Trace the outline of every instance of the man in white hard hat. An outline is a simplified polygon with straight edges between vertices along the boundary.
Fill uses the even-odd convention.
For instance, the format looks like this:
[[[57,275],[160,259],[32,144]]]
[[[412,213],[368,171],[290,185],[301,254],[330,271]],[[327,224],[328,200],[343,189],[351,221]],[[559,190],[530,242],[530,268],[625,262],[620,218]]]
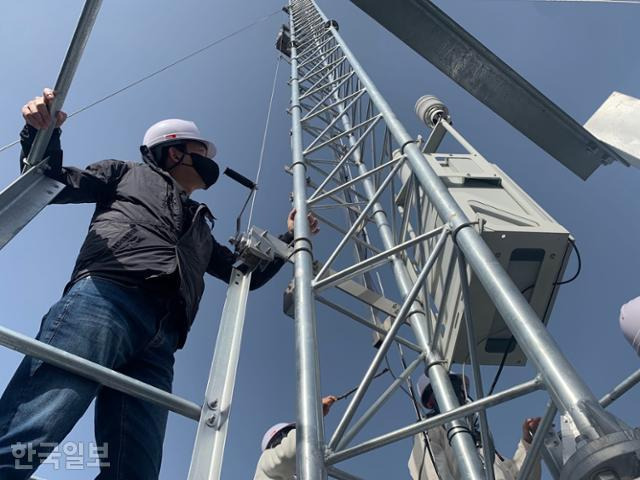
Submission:
[[[45,155],[49,158],[47,174],[66,185],[52,203],[95,203],[96,208],[69,283],[60,299],[42,319],[38,340],[120,372],[167,391],[171,391],[174,352],[183,346],[204,289],[205,272],[228,282],[236,255],[216,241],[211,232],[213,217],[207,206],[189,198],[196,189],[207,189],[216,182],[219,174],[214,143],[203,137],[194,122],[170,118],[148,128],[141,147],[143,162],[101,161],[82,169],[62,166],[60,128],[55,129]],[[168,410],[116,391],[28,356],[24,358],[0,399],[0,479],[5,480],[25,480],[62,441],[95,398],[95,434],[101,462],[100,480],[113,479],[156,480],[159,473]],[[21,133],[21,165],[28,154],[38,129],[45,128],[55,120],[58,128],[67,117],[61,111],[54,120],[47,109],[55,94],[47,88],[42,95],[27,103],[21,110],[26,123]],[[253,273],[251,288],[257,288],[270,279],[284,263],[278,259],[262,271]],[[295,211],[288,215],[288,230],[280,239],[291,242]],[[309,217],[311,232],[317,232],[317,219]]]
[[[620,310],[619,323],[623,334],[625,338],[633,348],[636,353],[640,355],[640,297],[636,297],[623,305]]]
[[[444,425],[439,427],[435,427],[414,436],[414,444],[408,465],[412,480],[456,480],[460,478],[457,472],[457,464],[454,452],[449,443],[447,429]],[[533,435],[537,429],[541,418],[528,418],[523,425],[523,435],[518,445],[513,459],[503,457],[496,451],[493,465],[496,480],[516,480],[532,441]],[[429,417],[440,413],[431,384],[427,376],[423,374],[418,381],[418,391],[422,405],[430,411]],[[458,374],[450,374],[450,379],[461,406],[470,400],[467,394],[468,379]],[[479,455],[482,456],[482,447],[475,417],[467,417],[467,421],[469,429],[475,437]],[[527,480],[539,480],[541,476],[540,462],[538,460]]]
[[[296,438],[295,423],[278,423],[267,430],[263,437],[261,444],[262,453],[258,462],[254,478],[254,480],[291,480],[296,478]],[[333,396],[327,396],[322,399],[323,413],[326,416],[329,412],[333,404],[337,401],[337,397]]]

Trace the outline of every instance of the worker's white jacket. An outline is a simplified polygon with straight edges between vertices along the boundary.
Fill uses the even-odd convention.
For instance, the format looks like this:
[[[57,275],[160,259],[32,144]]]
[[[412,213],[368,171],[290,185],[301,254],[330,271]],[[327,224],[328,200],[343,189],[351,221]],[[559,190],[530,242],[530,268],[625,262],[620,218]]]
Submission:
[[[408,464],[409,469],[412,480],[456,480],[460,478],[453,449],[449,446],[445,428],[441,426],[427,431],[431,452],[425,447],[424,437],[421,433],[415,436],[413,449]],[[506,458],[503,460],[496,454],[494,463],[495,480],[515,480],[522,466],[530,445],[520,439],[513,459]],[[539,480],[541,477],[540,464],[538,460],[527,480]],[[435,461],[435,468],[432,459],[432,454]],[[480,447],[479,452],[482,458],[482,451]]]
[[[259,460],[253,480],[291,480],[296,478],[296,430],[292,429],[282,441],[280,444],[273,448],[265,450],[262,454]]]

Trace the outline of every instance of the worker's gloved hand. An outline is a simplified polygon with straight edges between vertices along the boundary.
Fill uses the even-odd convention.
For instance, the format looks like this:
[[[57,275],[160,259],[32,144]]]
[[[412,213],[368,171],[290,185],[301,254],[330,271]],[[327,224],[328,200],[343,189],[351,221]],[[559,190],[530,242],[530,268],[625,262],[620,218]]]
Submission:
[[[310,230],[313,235],[319,232],[318,220],[312,213],[308,213],[307,218]],[[287,221],[288,231],[292,233],[294,232],[294,220],[297,212],[296,209],[292,209],[287,217]]]
[[[44,88],[42,96],[39,96],[28,102],[22,107],[22,115],[26,123],[37,129],[41,129],[48,128],[51,121],[51,116],[48,108],[55,97],[53,90],[49,88]],[[56,127],[60,127],[67,118],[67,114],[63,111],[59,111],[56,116]]]
[[[522,428],[522,440],[527,443],[531,444],[533,437],[539,426],[541,420],[540,416],[535,418],[527,418],[524,422]]]
[[[322,398],[323,415],[326,416],[329,412],[332,405],[337,401],[337,397],[332,395]]]

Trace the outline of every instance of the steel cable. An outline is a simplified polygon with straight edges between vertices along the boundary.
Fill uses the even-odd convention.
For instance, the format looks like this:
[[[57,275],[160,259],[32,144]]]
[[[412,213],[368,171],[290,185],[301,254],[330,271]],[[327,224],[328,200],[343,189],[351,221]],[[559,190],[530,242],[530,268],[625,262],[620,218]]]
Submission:
[[[249,213],[248,217],[247,228],[250,228],[254,209],[255,202],[257,195],[256,189],[259,188],[259,181],[261,173],[266,142],[269,127],[272,108],[280,63],[282,57],[279,55],[276,62],[276,66],[272,85],[272,89],[269,101],[262,141],[259,158],[256,176],[254,182],[257,187],[253,191]]]
[[[222,37],[217,39],[198,49],[136,80],[131,82],[123,87],[88,104],[69,114],[67,118],[70,118],[91,108],[151,78],[191,58],[231,38],[249,29],[254,26],[267,20],[282,11],[279,9],[252,22]],[[0,153],[18,144],[20,139],[0,147]]]

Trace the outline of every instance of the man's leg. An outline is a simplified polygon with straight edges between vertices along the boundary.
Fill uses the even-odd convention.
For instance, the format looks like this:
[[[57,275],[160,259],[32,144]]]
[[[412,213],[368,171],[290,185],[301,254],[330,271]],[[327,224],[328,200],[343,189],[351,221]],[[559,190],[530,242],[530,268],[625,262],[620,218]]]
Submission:
[[[0,400],[0,479],[5,480],[20,480],[28,478],[57,444],[63,440],[88,407],[100,387],[97,383],[30,357],[25,357],[15,373]],[[54,305],[44,318],[37,338],[43,342],[109,367],[115,367],[126,362],[138,345],[143,344],[141,328],[131,328],[130,312],[126,308],[126,300],[116,287],[98,279],[86,278],[76,283],[68,293]]]
[[[97,448],[108,453],[102,460],[101,472],[95,480],[123,480],[127,479],[146,480],[157,480],[160,470],[163,444],[168,413],[167,409],[108,388],[104,388],[99,392],[96,402],[95,429]],[[170,392],[173,378],[174,355],[178,341],[178,332],[162,322],[155,337],[148,345],[119,371],[149,384]]]

